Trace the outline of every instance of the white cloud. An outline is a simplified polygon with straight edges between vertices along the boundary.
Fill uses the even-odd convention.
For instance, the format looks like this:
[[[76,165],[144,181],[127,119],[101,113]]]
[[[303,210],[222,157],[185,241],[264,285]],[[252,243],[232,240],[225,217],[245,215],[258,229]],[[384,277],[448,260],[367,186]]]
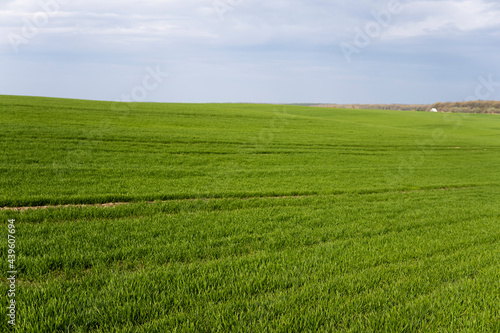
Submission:
[[[434,35],[458,34],[496,27],[500,26],[500,22],[498,18],[500,15],[500,11],[496,5],[482,1],[474,0],[466,0],[464,1],[416,1],[410,2],[404,5],[404,10],[397,24],[390,27],[386,33],[384,33],[384,38],[407,38]]]
[[[22,36],[24,25],[42,10],[40,2],[63,0],[1,0],[0,9],[0,55],[10,67],[0,77],[0,92],[29,94],[40,90],[47,95],[106,98],[116,98],[116,86],[135,85],[145,66],[159,64],[172,74],[173,86],[164,88],[166,93],[151,94],[151,98],[182,101],[216,101],[273,101],[306,101],[310,97],[324,102],[349,101],[354,102],[380,95],[382,100],[389,101],[391,94],[409,95],[401,81],[408,77],[416,77],[424,83],[415,82],[414,87],[425,86],[425,81],[431,80],[435,68],[445,67],[451,72],[464,67],[460,59],[448,61],[456,55],[457,45],[443,47],[435,42],[436,38],[445,40],[452,35],[460,45],[462,53],[470,51],[462,45],[468,45],[472,33],[476,37],[485,29],[498,27],[500,10],[497,2],[481,0],[406,1],[402,13],[394,16],[390,26],[382,32],[382,36],[364,49],[352,66],[348,66],[339,52],[339,42],[353,40],[353,28],[362,26],[374,18],[369,13],[387,8],[387,2],[336,0],[256,0],[226,1],[233,8],[224,14],[222,22],[213,5],[213,0],[64,0],[56,12],[51,12],[49,22],[37,27],[38,31],[15,55],[6,37],[14,33]],[[498,36],[491,32],[475,39],[474,53],[467,64],[473,81],[492,62],[498,48]],[[418,58],[428,41],[434,46],[443,48],[440,56],[430,59]],[[47,67],[54,78],[46,85],[42,84],[48,74]],[[14,78],[9,77],[21,71],[28,75]],[[20,69],[28,63],[30,71]],[[419,68],[427,68],[426,77]],[[94,82],[107,82],[99,86]],[[72,72],[74,80],[67,77]],[[408,102],[419,102],[417,98]]]

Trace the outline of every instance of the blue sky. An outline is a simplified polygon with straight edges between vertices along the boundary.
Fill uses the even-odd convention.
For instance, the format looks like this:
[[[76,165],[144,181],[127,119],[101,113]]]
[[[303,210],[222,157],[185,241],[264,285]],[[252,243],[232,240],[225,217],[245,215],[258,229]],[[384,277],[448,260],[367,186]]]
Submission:
[[[491,81],[487,88],[483,88],[482,99],[500,99],[500,2],[483,0],[390,1],[304,0],[84,0],[1,0],[0,9],[0,94],[27,95],[107,100],[126,100],[171,102],[334,103],[429,103],[470,99],[484,80]]]

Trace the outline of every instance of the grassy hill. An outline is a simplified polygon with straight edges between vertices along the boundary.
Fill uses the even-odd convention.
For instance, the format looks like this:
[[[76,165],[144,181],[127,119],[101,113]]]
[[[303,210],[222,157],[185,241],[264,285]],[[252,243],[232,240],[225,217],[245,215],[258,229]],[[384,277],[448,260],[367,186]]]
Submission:
[[[500,119],[494,114],[444,114],[367,110],[327,109],[297,106],[201,104],[118,103],[26,97],[0,96],[0,207],[90,204],[125,202],[130,204],[106,207],[56,207],[40,210],[0,210],[0,221],[6,231],[8,218],[16,219],[18,286],[17,301],[18,328],[24,332],[58,331],[137,332],[195,331],[200,332],[255,331],[483,331],[500,330],[498,281],[500,277],[500,232],[498,203],[500,171]],[[7,272],[7,241],[1,243],[2,271]],[[2,281],[2,292],[7,293],[7,284]],[[1,307],[0,314],[5,319],[6,307]],[[6,331],[6,319],[0,325]]]
[[[303,107],[258,105],[127,104],[20,97],[1,97],[1,167],[0,206],[15,206],[78,203],[99,203],[111,201],[134,201],[181,198],[322,194],[467,186],[498,183],[498,175],[491,163],[498,163],[499,121],[494,115],[440,115],[405,112],[362,110],[334,110]]]

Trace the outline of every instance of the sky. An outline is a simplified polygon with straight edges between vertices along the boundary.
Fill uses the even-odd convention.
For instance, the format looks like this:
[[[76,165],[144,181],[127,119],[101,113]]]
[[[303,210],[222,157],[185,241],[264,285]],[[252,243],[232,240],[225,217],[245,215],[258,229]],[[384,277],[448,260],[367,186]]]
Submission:
[[[2,0],[0,4],[0,94],[42,96],[101,100],[199,103],[216,102],[289,103],[396,103],[419,104],[477,99],[500,100],[500,0],[436,0],[432,1],[392,0],[387,1],[347,0],[35,0]]]

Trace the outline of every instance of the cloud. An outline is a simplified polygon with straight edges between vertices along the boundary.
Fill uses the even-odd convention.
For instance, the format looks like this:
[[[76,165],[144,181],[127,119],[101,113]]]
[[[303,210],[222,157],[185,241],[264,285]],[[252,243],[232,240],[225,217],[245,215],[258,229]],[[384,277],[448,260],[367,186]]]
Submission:
[[[434,36],[439,35],[443,36],[456,35],[475,31],[500,27],[500,22],[498,18],[500,15],[500,9],[496,3],[491,3],[475,0],[467,0],[465,1],[416,1],[410,2],[404,5],[404,11],[398,21],[399,23],[391,27],[384,35],[385,38],[408,38],[424,36]]]
[[[390,101],[392,96],[403,96],[409,103],[433,101],[441,84],[447,84],[446,94],[483,74],[494,71],[499,44],[500,6],[496,1],[477,0],[401,1],[404,10],[391,18],[390,25],[348,64],[339,50],[339,43],[353,41],[356,28],[362,28],[373,19],[372,12],[386,9],[389,2],[329,0],[105,0],[83,0],[3,0],[0,6],[0,57],[5,65],[0,81],[0,92],[27,94],[35,92],[51,95],[86,98],[116,99],[118,92],[141,81],[145,66],[160,66],[171,73],[171,84],[149,94],[152,100],[173,101],[192,101],[367,102]],[[9,41],[9,35],[23,36],[27,24],[33,24],[37,30],[15,53]],[[46,12],[40,4],[59,1],[57,10]],[[221,1],[228,6],[222,14],[217,9],[215,1]],[[35,18],[40,19],[45,14],[49,18],[45,24],[36,24]],[[53,77],[49,85],[44,83],[47,75]],[[414,78],[416,82],[408,83],[404,83],[406,78]],[[19,71],[26,75],[14,77]]]

